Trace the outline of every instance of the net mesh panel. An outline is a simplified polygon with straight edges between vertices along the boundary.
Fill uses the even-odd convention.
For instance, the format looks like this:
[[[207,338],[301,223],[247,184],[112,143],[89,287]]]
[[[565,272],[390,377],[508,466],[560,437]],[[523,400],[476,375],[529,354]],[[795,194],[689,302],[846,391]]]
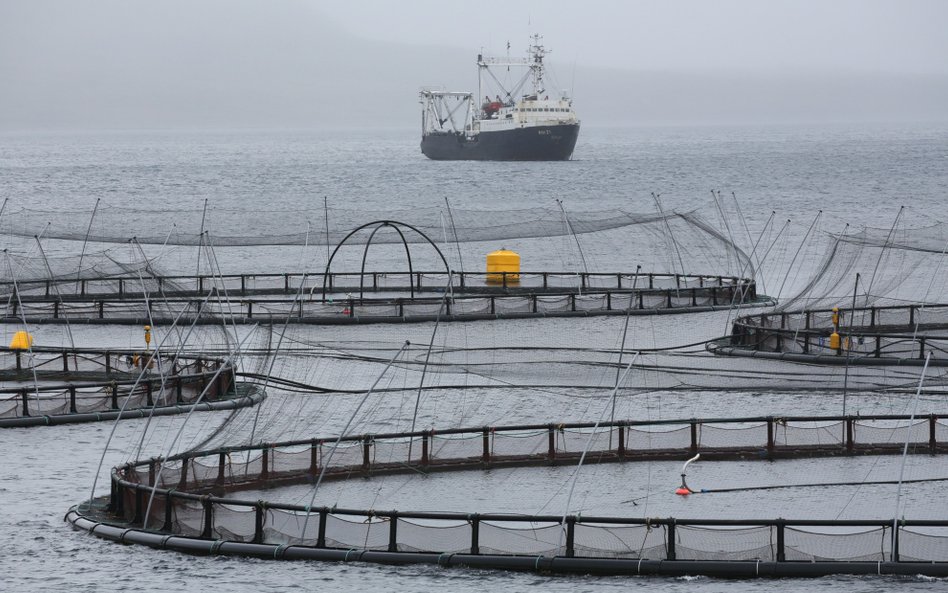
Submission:
[[[481,554],[506,554],[555,556],[560,552],[565,542],[565,527],[558,524],[548,525],[526,523],[522,524],[512,523],[502,524],[482,521],[479,526],[479,546]]]
[[[676,541],[676,558],[684,560],[751,560],[772,561],[776,560],[776,537],[775,530],[769,526],[733,529],[719,528],[711,529],[693,526],[679,525],[675,529]]]
[[[626,526],[577,523],[575,527],[574,544],[574,555],[581,557],[599,557],[661,560],[667,558],[667,528],[663,526],[646,526],[642,525]]]
[[[828,423],[815,421],[807,423],[783,423],[775,427],[774,434],[775,444],[782,446],[832,445],[845,445],[845,424],[841,422],[832,422]]]
[[[851,307],[855,290],[857,307],[867,306],[901,305],[907,302],[926,303],[936,302],[948,287],[948,278],[937,271],[943,268],[942,255],[948,242],[948,224],[942,223],[932,225],[928,218],[908,210],[892,227],[880,229],[867,228],[856,232],[814,238],[814,243],[822,246],[819,250],[824,254],[822,262],[813,267],[816,271],[793,296],[782,301],[780,308],[788,311],[819,308],[828,309],[834,306]],[[904,325],[908,323],[903,313],[895,312],[891,314],[883,312],[879,324]],[[860,285],[855,285],[855,274],[860,273]],[[862,316],[857,316],[857,322],[863,322]]]
[[[389,538],[389,521],[374,519],[370,518],[364,521],[349,517],[338,516],[330,514],[326,520],[326,543],[327,547],[373,550],[387,550]]]
[[[398,550],[408,552],[468,553],[471,549],[472,533],[471,523],[465,522],[455,522],[423,523],[416,519],[397,519]]]
[[[675,428],[671,426],[658,430],[641,430],[634,428],[628,428],[625,444],[627,449],[639,449],[643,450],[656,449],[683,449],[689,447],[691,443],[690,427]]]
[[[215,503],[211,505],[213,522],[212,531],[212,537],[231,541],[246,542],[253,541],[255,530],[255,520],[256,514],[254,510],[246,507],[240,507],[236,508],[226,504]]]
[[[731,447],[754,446],[763,446],[767,444],[767,424],[759,424],[750,426],[701,424],[698,436],[699,445],[707,447]]]
[[[172,511],[172,531],[181,535],[193,537],[198,537],[203,533],[204,521],[204,508],[201,502],[176,500],[175,504]]]
[[[492,433],[491,440],[491,451],[493,456],[524,455],[532,455],[548,451],[548,431],[534,431],[533,432],[511,433]]]
[[[586,450],[592,451],[609,450],[611,443],[612,448],[617,447],[619,428],[600,428],[594,431],[590,429],[557,429],[554,434],[555,440],[555,452],[560,453],[580,453]]]
[[[822,533],[789,527],[785,527],[785,552],[787,560],[824,561],[885,561],[890,558],[891,528],[877,528],[848,533]]]
[[[431,440],[431,457],[449,459],[479,458],[484,454],[482,436],[435,435]]]
[[[318,513],[309,513],[307,519],[307,513],[292,510],[272,509],[266,509],[263,529],[265,542],[288,545],[293,544],[314,545],[318,538],[321,518]]]
[[[899,559],[903,561],[938,562],[948,562],[948,532],[943,528],[920,528],[916,527],[908,528],[902,527],[899,532]]]
[[[892,443],[896,444],[913,443],[929,444],[929,424],[927,420],[921,420],[909,425],[909,421],[878,421],[871,423],[863,421],[854,423],[854,442],[883,443]]]
[[[6,235],[25,237],[42,236],[46,239],[60,239],[101,243],[125,243],[133,235],[140,244],[202,245],[201,229],[211,232],[214,246],[261,245],[336,245],[355,228],[374,221],[393,220],[410,224],[432,238],[440,238],[446,234],[451,241],[489,241],[514,238],[553,237],[570,233],[581,234],[633,226],[640,227],[639,234],[648,234],[670,248],[665,228],[686,225],[694,230],[713,231],[719,240],[724,237],[695,213],[637,214],[618,209],[597,211],[573,211],[565,213],[558,207],[535,207],[527,210],[485,211],[451,208],[449,224],[447,208],[417,208],[407,211],[369,211],[332,208],[294,211],[253,210],[254,225],[248,227],[245,223],[250,212],[243,210],[209,209],[206,217],[198,210],[178,210],[136,209],[114,204],[98,210],[94,219],[91,211],[42,211],[25,208],[6,211],[0,229]],[[379,243],[400,241],[394,233],[380,233],[372,240]],[[241,235],[224,235],[216,230],[242,228]],[[354,235],[349,242],[365,241],[369,232]],[[410,242],[423,240],[412,232],[405,236]],[[690,254],[686,245],[678,245],[683,258]]]
[[[16,417],[19,413],[18,409],[22,410],[22,403],[19,394],[2,394],[0,397],[0,417],[6,418],[9,417]]]
[[[290,472],[297,472],[310,469],[312,460],[312,449],[309,445],[302,447],[272,449],[271,453],[270,464],[270,471],[275,473]]]

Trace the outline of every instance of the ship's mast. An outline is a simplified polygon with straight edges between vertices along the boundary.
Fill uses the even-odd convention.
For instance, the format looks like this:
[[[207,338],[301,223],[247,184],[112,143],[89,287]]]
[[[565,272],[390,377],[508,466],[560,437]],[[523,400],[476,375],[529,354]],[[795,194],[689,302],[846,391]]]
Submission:
[[[478,72],[478,100],[480,100],[483,89],[483,75],[485,71],[494,79],[495,83],[500,84],[499,80],[490,71],[490,66],[511,67],[525,67],[530,69],[529,74],[532,80],[534,94],[539,95],[545,91],[543,81],[544,71],[543,58],[550,52],[541,45],[542,38],[538,33],[531,37],[532,42],[528,50],[529,57],[525,58],[512,58],[508,55],[504,58],[485,57],[482,53],[478,54],[477,60]],[[512,101],[516,90],[509,92],[505,91]],[[521,84],[525,81],[521,80]]]
[[[543,63],[544,56],[548,53],[541,44],[542,37],[536,33],[532,38],[533,42],[529,50],[532,60],[530,67],[532,72],[533,79],[534,93],[538,96],[544,92],[543,83],[544,68]]]

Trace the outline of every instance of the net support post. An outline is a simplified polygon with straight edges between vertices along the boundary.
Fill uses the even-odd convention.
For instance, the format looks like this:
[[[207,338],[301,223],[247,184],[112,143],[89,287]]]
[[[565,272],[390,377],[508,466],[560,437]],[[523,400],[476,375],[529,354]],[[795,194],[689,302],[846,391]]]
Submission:
[[[213,525],[213,504],[209,496],[205,496],[202,500],[203,514],[203,528],[201,537],[205,539],[209,539],[212,537]]]
[[[189,460],[190,459],[186,456],[182,458],[181,470],[181,474],[179,482],[178,489],[183,491],[187,489],[187,469]]]
[[[271,449],[268,444],[264,444],[262,448],[261,469],[261,476],[260,476],[263,481],[268,481],[270,472],[270,457]]]
[[[901,529],[897,521],[893,528],[892,542],[891,561],[894,562],[900,562],[899,546],[900,542],[900,538],[899,536]],[[884,534],[885,529],[883,529]]]
[[[698,422],[694,420],[690,422],[690,455],[694,456],[698,451]]]
[[[255,519],[254,528],[253,543],[260,544],[264,542],[264,531],[263,533],[265,518],[265,503],[262,501],[257,501],[255,508]]]
[[[319,510],[319,522],[316,545],[317,548],[326,548],[326,526],[328,518],[328,509],[324,507]],[[306,534],[301,534],[301,540],[305,535]]]
[[[620,458],[624,456],[626,452],[625,435],[626,431],[626,427],[624,423],[620,423],[617,425],[618,431],[618,438],[617,453]]]
[[[785,519],[779,518],[775,521],[776,533],[776,558],[777,562],[786,562],[785,541]]]
[[[432,435],[431,431],[427,431],[422,434],[422,447],[421,466],[427,466],[430,461],[429,457],[430,441]]]
[[[775,422],[773,417],[767,417],[767,450],[768,458],[772,458],[774,453],[775,447],[775,437],[774,422]]]
[[[929,419],[929,443],[930,453],[933,455],[937,453],[937,434],[936,430],[937,426],[937,420],[938,418],[936,414],[930,414]]]
[[[575,543],[575,530],[576,516],[568,516],[566,519],[566,531],[565,554],[566,557],[574,557],[575,553],[574,545]]]
[[[319,471],[319,465],[320,441],[314,441],[311,443],[310,454],[310,468],[309,466],[310,475],[314,477],[318,475]]]
[[[389,529],[388,552],[398,552],[397,534],[398,516],[397,511],[391,511],[389,518]]]
[[[672,561],[676,560],[676,554],[675,541],[676,537],[675,520],[671,519],[667,524],[666,555],[666,559]]]
[[[482,462],[487,463],[491,462],[490,439],[490,427],[484,427],[482,431]]]
[[[369,471],[371,464],[371,452],[372,438],[370,435],[366,435],[363,440],[363,458],[362,469],[367,472]]]
[[[76,397],[76,389],[74,385],[69,385],[70,413],[77,414]]]
[[[219,486],[224,484],[225,478],[225,469],[227,461],[227,454],[223,451],[219,453],[218,462],[218,473],[216,482]]]
[[[115,491],[115,495],[112,504],[114,513],[118,516],[124,518],[125,506],[125,487],[118,476],[113,474],[113,483]]]
[[[554,424],[551,423],[548,427],[548,447],[547,458],[551,460],[555,459],[556,455],[556,445],[555,432],[556,428]]]
[[[854,449],[854,427],[855,421],[853,417],[849,416],[845,420],[845,431],[846,449],[847,453],[851,454]]]
[[[169,490],[166,495],[166,500],[164,512],[164,523],[162,527],[162,531],[169,532],[172,530],[173,522],[174,494]]]
[[[144,513],[144,491],[140,488],[136,488],[135,493],[135,505],[133,523],[138,524],[142,524]]]
[[[475,513],[469,516],[468,520],[469,520],[471,527],[471,546],[470,553],[473,555],[480,555],[479,546],[479,530],[480,520],[479,515]]]
[[[107,510],[110,514],[117,514],[119,506],[120,485],[119,487],[117,476],[113,473],[110,480],[110,493]]]

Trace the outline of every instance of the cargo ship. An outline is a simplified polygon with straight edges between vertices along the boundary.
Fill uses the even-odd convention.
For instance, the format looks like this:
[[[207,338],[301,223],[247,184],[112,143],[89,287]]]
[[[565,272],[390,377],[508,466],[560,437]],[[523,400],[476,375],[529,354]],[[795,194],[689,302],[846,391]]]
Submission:
[[[478,93],[428,90],[421,90],[422,116],[421,152],[432,160],[464,160],[539,161],[570,160],[578,138],[580,123],[573,108],[572,100],[565,91],[552,98],[544,85],[544,58],[548,52],[542,45],[540,35],[534,35],[528,51],[528,57],[519,59],[486,57],[482,54],[477,56],[478,78]],[[497,68],[522,68],[526,73],[508,89],[492,71]],[[493,88],[485,94],[485,77]],[[529,82],[533,88],[524,89]]]

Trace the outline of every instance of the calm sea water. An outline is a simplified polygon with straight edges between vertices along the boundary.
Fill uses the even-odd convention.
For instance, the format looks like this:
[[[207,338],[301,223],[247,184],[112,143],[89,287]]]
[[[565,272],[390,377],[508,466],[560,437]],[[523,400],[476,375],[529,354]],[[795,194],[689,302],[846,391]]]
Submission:
[[[707,207],[711,189],[736,193],[751,230],[760,229],[772,211],[803,229],[821,209],[826,229],[839,230],[843,225],[889,227],[903,204],[911,220],[934,222],[948,220],[948,125],[833,127],[584,129],[573,161],[562,163],[436,163],[421,157],[415,130],[340,133],[306,132],[143,133],[0,135],[0,198],[8,199],[0,230],[22,231],[47,215],[52,231],[66,219],[87,221],[98,198],[97,224],[125,237],[166,232],[170,224],[196,231],[206,199],[209,213],[206,227],[222,235],[235,235],[261,221],[282,221],[288,233],[321,223],[323,197],[337,211],[388,211],[441,206],[447,196],[455,208],[502,211],[552,207],[559,198],[570,211],[622,208],[638,213],[655,210],[651,192],[660,192],[665,209]],[[0,446],[6,452],[0,465],[0,524],[9,544],[0,559],[5,590],[84,591],[225,588],[231,591],[286,590],[481,591],[488,588],[547,591],[624,590],[658,586],[667,591],[805,591],[816,586],[848,591],[939,590],[945,584],[921,579],[863,579],[839,577],[809,581],[727,583],[708,579],[549,578],[544,576],[418,567],[399,568],[192,557],[110,544],[71,529],[60,520],[68,507],[87,497],[112,424],[0,430]],[[530,512],[538,509],[565,477],[565,472],[524,471],[479,482],[476,475],[441,476],[431,493],[419,482],[405,489],[378,484],[381,499],[403,508],[439,499],[456,509],[469,503],[509,510],[508,492],[515,492]],[[325,246],[220,247],[215,254],[225,272],[289,271],[325,265]],[[871,509],[877,499],[888,509],[890,493],[780,495],[782,499],[722,500],[722,513],[731,515],[747,504],[761,513],[788,504],[801,513],[831,505]],[[739,413],[747,407],[745,396],[695,391],[646,401],[649,414],[664,417]],[[599,413],[573,397],[553,397],[517,407],[497,399],[467,412],[472,421],[510,414],[542,422]],[[593,269],[631,271],[635,239],[609,233],[582,238]],[[696,323],[679,320],[645,324],[640,334],[648,342],[692,343],[695,331],[714,332],[727,325],[712,315]],[[784,413],[789,410],[837,412],[822,393],[785,395],[762,392],[751,395],[756,413]],[[573,269],[577,261],[567,242],[514,241],[535,269]],[[149,438],[146,457],[185,446],[217,427],[222,417],[202,412],[188,422],[182,443]],[[77,344],[129,346],[139,338],[134,328],[74,328]],[[104,468],[134,456],[143,422],[119,422]],[[168,271],[194,272],[196,249],[169,249],[162,261]],[[634,469],[590,471],[612,493],[620,491]],[[854,400],[868,412],[904,410],[906,399],[896,398]],[[942,510],[935,491],[920,490],[909,499],[933,514]],[[338,431],[344,405],[316,409],[334,417],[318,422],[319,431]],[[37,340],[47,345],[66,345],[63,328],[36,328]],[[3,236],[3,246],[12,252],[36,254],[30,238]],[[53,240],[45,246],[52,256],[77,255],[79,243]],[[562,325],[564,331],[610,333],[617,324],[594,323]],[[303,410],[290,395],[275,393],[268,405],[271,410]],[[479,262],[492,243],[463,246],[466,261]],[[183,419],[163,419],[153,435],[175,434]],[[855,460],[844,469],[860,476],[876,467],[872,461]],[[520,323],[511,331],[553,334],[559,331]],[[127,245],[95,245],[89,250],[112,249],[117,258],[127,254]],[[450,335],[461,341],[478,335],[475,325]],[[924,401],[925,408],[944,410],[947,402],[938,397]],[[671,514],[681,510],[657,500],[653,512]],[[721,473],[744,477],[755,469],[737,466]],[[384,341],[398,341],[402,330],[386,327]],[[812,470],[830,477],[837,469],[814,465]],[[805,475],[811,469],[791,466],[789,475]],[[315,330],[311,339],[327,341],[326,330]],[[304,376],[312,372],[302,361],[295,370]],[[131,215],[130,211],[156,211],[154,217]],[[382,248],[380,262],[398,255]],[[600,504],[592,490],[583,502]],[[675,469],[655,466],[656,476]],[[325,495],[343,496],[343,487]]]

